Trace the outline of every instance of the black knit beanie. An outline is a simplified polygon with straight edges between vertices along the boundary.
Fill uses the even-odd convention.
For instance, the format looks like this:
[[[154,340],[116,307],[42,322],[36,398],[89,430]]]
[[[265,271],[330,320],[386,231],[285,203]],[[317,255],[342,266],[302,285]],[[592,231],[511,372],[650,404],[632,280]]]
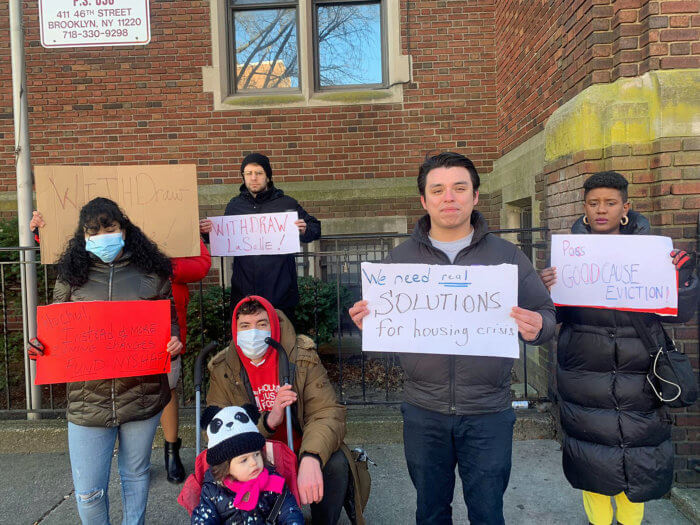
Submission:
[[[241,455],[261,450],[265,445],[265,439],[258,430],[256,425],[259,418],[259,413],[254,405],[245,405],[244,407],[232,406],[221,409],[213,417],[206,426],[208,438],[207,462],[210,466],[223,463]]]
[[[257,164],[263,168],[266,174],[269,181],[272,181],[272,170],[268,156],[258,153],[251,153],[244,158],[241,165],[241,175],[243,175],[244,170],[247,165],[252,164]]]

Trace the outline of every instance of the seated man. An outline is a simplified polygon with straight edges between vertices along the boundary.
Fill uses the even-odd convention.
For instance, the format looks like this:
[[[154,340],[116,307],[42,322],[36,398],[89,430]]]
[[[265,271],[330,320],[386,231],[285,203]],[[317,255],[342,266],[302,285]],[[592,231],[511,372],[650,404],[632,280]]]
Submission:
[[[234,307],[231,346],[215,356],[209,364],[210,382],[206,405],[229,406],[255,402],[262,414],[258,426],[264,437],[288,443],[284,408],[291,405],[294,450],[299,458],[298,475],[298,487],[302,504],[310,504],[314,524],[335,524],[338,520],[349,490],[354,490],[354,497],[348,498],[350,518],[357,524],[364,524],[356,463],[343,441],[345,434],[345,408],[337,403],[335,391],[309,337],[295,334],[293,326],[281,311],[276,311],[266,299],[258,296],[248,296]],[[282,344],[270,346],[264,341],[268,337]],[[293,384],[287,384],[290,377]]]

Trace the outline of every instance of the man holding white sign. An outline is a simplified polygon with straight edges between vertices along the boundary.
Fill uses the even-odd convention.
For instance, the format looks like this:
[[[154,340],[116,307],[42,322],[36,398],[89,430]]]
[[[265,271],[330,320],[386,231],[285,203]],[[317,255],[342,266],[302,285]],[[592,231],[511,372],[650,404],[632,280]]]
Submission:
[[[530,344],[542,344],[554,335],[555,311],[546,289],[526,256],[514,245],[489,233],[485,220],[474,208],[478,201],[479,175],[470,159],[456,153],[442,153],[426,159],[419,171],[418,182],[421,203],[427,213],[416,225],[411,238],[393,250],[384,263],[412,263],[410,271],[397,272],[383,281],[378,269],[364,268],[375,277],[373,283],[386,282],[387,287],[434,283],[420,293],[390,290],[380,292],[378,299],[358,301],[349,311],[358,328],[374,326],[373,331],[395,329],[399,326],[387,321],[390,305],[396,312],[422,309],[433,314],[444,308],[442,325],[426,315],[417,315],[412,321],[424,324],[403,327],[414,340],[399,355],[405,374],[405,400],[403,404],[405,453],[410,476],[417,491],[416,523],[421,524],[452,524],[451,504],[455,481],[454,466],[458,466],[470,522],[482,524],[503,524],[503,496],[510,476],[514,413],[511,407],[510,378],[513,360],[489,344],[473,345],[473,336],[502,338],[506,345],[518,336]],[[497,279],[480,274],[477,265],[503,265],[500,275],[505,284],[496,284]],[[499,312],[501,317],[486,319],[485,314]],[[461,345],[468,351],[454,350]],[[512,298],[506,297],[510,285]]]
[[[295,257],[284,250],[278,250],[280,254],[266,255],[239,255],[234,258],[231,282],[231,310],[243,298],[249,295],[259,295],[269,300],[275,308],[282,310],[294,324],[294,311],[299,299]],[[282,190],[275,187],[272,181],[272,170],[268,156],[258,153],[251,153],[244,158],[240,168],[243,182],[240,188],[240,194],[229,201],[224,216],[256,215],[295,211],[298,217],[294,222],[301,242],[308,243],[318,239],[321,234],[321,224],[317,219],[306,212],[296,200],[284,194]],[[261,224],[259,221],[241,222],[222,227],[245,229],[249,232],[260,231],[262,227],[267,232],[274,230],[278,236],[275,240],[261,241],[258,235],[258,246],[252,246],[256,242],[249,243],[248,253],[268,253],[273,252],[284,244],[284,234],[287,230],[284,217]],[[214,227],[212,220],[208,218],[200,220],[200,232],[208,236]],[[239,245],[244,252],[248,245],[242,241]]]

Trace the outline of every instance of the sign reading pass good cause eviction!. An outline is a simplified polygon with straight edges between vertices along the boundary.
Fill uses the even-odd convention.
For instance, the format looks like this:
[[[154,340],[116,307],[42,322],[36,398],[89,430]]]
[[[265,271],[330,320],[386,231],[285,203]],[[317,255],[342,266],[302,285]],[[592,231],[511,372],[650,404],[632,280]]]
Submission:
[[[41,44],[44,48],[132,45],[147,44],[150,40],[149,0],[39,0],[39,9]]]
[[[75,234],[81,207],[97,196],[114,200],[125,212],[131,221],[136,225],[170,257],[198,256],[200,252],[198,202],[195,165],[145,165],[141,166],[35,166],[37,209],[43,215],[46,225],[41,231],[41,261],[45,264],[56,263],[68,240]]]
[[[170,300],[154,301],[102,301],[61,303],[37,307],[37,336],[44,346],[44,356],[37,358],[36,384],[58,383],[148,375],[170,372],[170,355],[165,349],[171,337]]]
[[[660,315],[677,315],[677,276],[670,254],[673,248],[671,239],[667,237],[642,235],[552,235],[551,264],[557,268],[557,281],[550,291],[555,305],[581,306],[656,313]]]
[[[516,265],[505,264],[490,266],[454,266],[411,264],[386,264],[362,263],[362,298],[367,300],[370,313],[363,321],[362,342],[363,351],[469,355],[518,358],[519,354],[518,331],[516,321],[510,317],[511,308],[517,305],[518,278]]]
[[[213,230],[209,233],[211,254],[217,256],[271,255],[276,254],[296,253],[301,250],[300,245],[299,230],[295,223],[298,218],[297,212],[284,212],[282,213],[255,214],[209,217],[213,225]]]

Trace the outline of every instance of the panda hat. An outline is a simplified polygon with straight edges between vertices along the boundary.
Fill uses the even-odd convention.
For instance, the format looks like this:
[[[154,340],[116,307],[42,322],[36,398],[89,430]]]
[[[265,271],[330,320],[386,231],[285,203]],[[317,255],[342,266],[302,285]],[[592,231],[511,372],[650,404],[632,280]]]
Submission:
[[[260,415],[255,405],[247,404],[242,407],[232,406],[222,408],[214,406],[210,406],[205,409],[201,422],[202,428],[206,428],[208,439],[207,462],[210,466],[223,463],[241,455],[261,450],[265,445],[265,439],[258,430],[256,425],[259,419]]]

